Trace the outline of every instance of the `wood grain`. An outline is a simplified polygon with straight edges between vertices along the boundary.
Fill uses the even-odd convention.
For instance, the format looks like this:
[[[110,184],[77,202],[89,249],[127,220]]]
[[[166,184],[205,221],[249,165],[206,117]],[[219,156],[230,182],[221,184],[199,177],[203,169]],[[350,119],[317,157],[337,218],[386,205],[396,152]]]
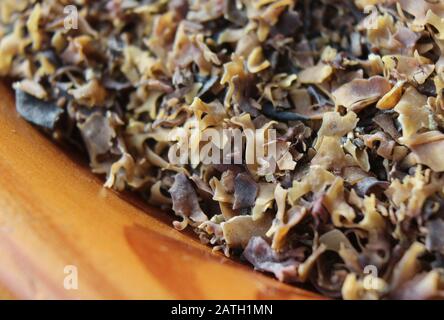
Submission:
[[[91,173],[82,161],[58,147],[16,114],[13,99],[9,89],[0,85],[0,289],[0,298],[41,299],[283,299],[315,299],[319,296],[278,282],[241,264],[214,253],[190,234],[178,232],[171,227],[171,218],[166,214],[145,205],[131,195],[120,195],[102,187],[102,181]],[[79,290],[65,290],[64,283],[66,266],[74,266],[78,269]]]

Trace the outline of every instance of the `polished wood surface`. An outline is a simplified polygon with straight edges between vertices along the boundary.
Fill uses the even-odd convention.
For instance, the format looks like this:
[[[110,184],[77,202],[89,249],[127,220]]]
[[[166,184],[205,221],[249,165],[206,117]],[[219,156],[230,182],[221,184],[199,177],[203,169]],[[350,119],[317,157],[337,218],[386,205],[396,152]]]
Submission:
[[[280,283],[241,264],[214,253],[189,233],[176,231],[171,225],[171,216],[147,206],[131,195],[121,195],[103,188],[101,179],[91,174],[84,162],[57,146],[37,130],[20,118],[15,111],[13,98],[8,87],[0,86],[0,298],[43,299],[248,299],[316,299],[317,295]],[[67,290],[64,285],[67,275],[72,279],[72,270],[77,270],[78,280],[78,290]]]

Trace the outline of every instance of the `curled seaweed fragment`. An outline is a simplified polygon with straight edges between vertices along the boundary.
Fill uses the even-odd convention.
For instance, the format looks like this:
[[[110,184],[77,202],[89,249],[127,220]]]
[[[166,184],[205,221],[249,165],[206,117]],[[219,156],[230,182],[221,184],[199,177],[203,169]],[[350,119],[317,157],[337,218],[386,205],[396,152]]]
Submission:
[[[426,245],[427,249],[433,252],[438,252],[444,254],[444,240],[442,236],[444,231],[444,221],[441,219],[435,219],[430,221],[426,224],[428,232],[426,240]]]
[[[333,92],[336,104],[346,107],[349,110],[357,112],[370,105],[376,102],[391,90],[391,85],[385,78],[378,76],[367,79],[356,79],[351,82],[344,85]]]
[[[175,177],[174,183],[169,190],[172,200],[173,205],[172,208],[176,215],[183,217],[185,221],[189,218],[194,222],[200,223],[209,220],[205,214],[200,207],[196,192],[193,187],[191,183],[188,179],[185,174],[181,173],[177,173]]]
[[[267,242],[262,237],[252,237],[249,242],[243,253],[243,257],[255,267],[255,269],[272,273],[281,281],[286,282],[295,282],[298,278],[298,267],[301,263],[293,259],[280,260]]]
[[[245,173],[239,173],[234,180],[234,199],[233,208],[234,210],[241,209],[249,208],[254,206],[255,202],[259,189],[258,185],[250,175]]]
[[[272,105],[273,104],[265,104],[263,107],[262,111],[264,115],[274,120],[286,122],[291,121],[305,121],[309,120],[309,118],[303,115],[293,112],[283,111],[279,111],[275,109]]]
[[[17,111],[23,118],[32,123],[41,127],[52,130],[55,129],[56,125],[64,111],[65,110],[61,108],[54,102],[49,102],[38,99],[23,91],[17,88],[15,91],[16,93],[16,107]]]

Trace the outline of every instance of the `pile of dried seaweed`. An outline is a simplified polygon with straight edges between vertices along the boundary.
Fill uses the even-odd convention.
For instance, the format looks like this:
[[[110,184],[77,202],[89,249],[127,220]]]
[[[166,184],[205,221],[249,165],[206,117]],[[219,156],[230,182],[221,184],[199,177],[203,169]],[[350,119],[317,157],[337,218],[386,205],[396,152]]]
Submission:
[[[191,225],[203,241],[228,254],[243,257],[257,269],[274,274],[279,280],[294,283],[309,283],[326,295],[351,299],[423,299],[444,297],[444,52],[444,4],[442,0],[143,0],[65,0],[2,0],[0,4],[0,75],[16,79],[17,110],[24,118],[50,132],[55,139],[70,141],[86,148],[94,173],[106,175],[106,186],[119,190],[128,189],[141,193],[150,203],[173,210],[180,219],[174,224],[179,230]],[[231,130],[275,129],[277,137],[269,142],[266,134],[254,134],[253,142],[275,145],[277,157],[253,156],[254,144],[245,141],[229,155],[242,154],[241,163],[217,164],[207,161],[174,162],[174,147],[187,140],[199,151],[205,130],[211,128],[223,136]],[[212,147],[223,148],[223,142],[218,141]]]

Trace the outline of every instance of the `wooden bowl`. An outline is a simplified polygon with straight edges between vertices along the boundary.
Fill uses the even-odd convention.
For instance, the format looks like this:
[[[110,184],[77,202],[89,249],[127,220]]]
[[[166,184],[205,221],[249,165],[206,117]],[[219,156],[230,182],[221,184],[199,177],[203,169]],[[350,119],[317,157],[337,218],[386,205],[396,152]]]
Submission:
[[[103,181],[91,173],[85,162],[56,145],[32,126],[20,118],[15,111],[13,95],[9,88],[0,84],[0,225],[0,299],[10,298],[29,299],[310,299],[319,299],[318,295],[281,283],[242,264],[228,259],[221,254],[214,253],[191,234],[177,231],[171,225],[172,217],[146,205],[134,196],[113,192],[102,187]]]

